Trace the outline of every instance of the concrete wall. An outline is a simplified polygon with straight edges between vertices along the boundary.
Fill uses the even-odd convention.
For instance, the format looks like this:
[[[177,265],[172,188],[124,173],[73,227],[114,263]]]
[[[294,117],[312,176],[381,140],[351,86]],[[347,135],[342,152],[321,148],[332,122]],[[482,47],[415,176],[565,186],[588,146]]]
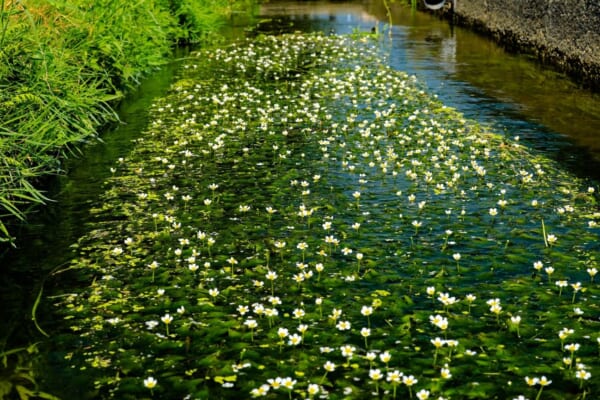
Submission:
[[[600,91],[600,0],[455,0],[453,18],[458,24],[470,26],[491,35],[511,50],[533,53],[543,61],[556,66],[586,85]]]

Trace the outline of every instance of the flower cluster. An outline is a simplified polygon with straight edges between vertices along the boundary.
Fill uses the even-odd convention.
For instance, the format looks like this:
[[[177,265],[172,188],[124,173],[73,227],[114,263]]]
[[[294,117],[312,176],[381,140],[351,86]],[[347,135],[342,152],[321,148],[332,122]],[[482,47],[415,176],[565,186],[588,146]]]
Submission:
[[[286,397],[291,398],[522,398],[551,391],[554,398],[574,399],[600,390],[593,378],[600,373],[598,333],[589,319],[598,314],[597,239],[595,192],[552,162],[469,120],[427,94],[415,78],[389,68],[376,44],[344,37],[316,35],[266,36],[197,54],[166,97],[157,100],[147,132],[135,141],[131,155],[120,161],[94,214],[102,224],[80,239],[73,267],[92,277],[89,286],[56,298],[57,308],[73,332],[71,342],[61,337],[70,371],[94,371],[97,389],[107,397],[129,398],[139,395],[134,388],[176,398]]]

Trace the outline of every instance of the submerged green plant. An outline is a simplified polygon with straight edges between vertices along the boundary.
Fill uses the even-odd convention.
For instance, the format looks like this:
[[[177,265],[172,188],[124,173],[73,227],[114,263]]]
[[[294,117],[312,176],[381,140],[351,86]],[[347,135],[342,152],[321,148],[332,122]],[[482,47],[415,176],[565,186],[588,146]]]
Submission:
[[[1,366],[0,369],[0,396],[2,399],[17,398],[24,400],[35,399],[58,400],[58,397],[46,392],[39,390],[35,370],[34,362],[38,348],[39,343],[35,343],[25,347],[11,349],[0,353]]]
[[[107,224],[90,226],[90,233],[80,239],[73,267],[95,277],[88,287],[55,299],[57,310],[74,333],[58,345],[73,353],[64,368],[93,374],[99,392],[103,397],[128,398],[148,392],[140,383],[151,376],[161,384],[151,387],[155,396],[236,398],[240,397],[367,398],[377,395],[410,398],[514,398],[539,383],[538,394],[575,400],[580,380],[564,373],[563,349],[570,334],[578,341],[577,360],[593,377],[598,371],[596,332],[583,316],[596,315],[598,286],[594,283],[571,287],[580,296],[557,297],[555,286],[530,271],[570,282],[589,281],[590,253],[598,250],[595,230],[586,223],[595,212],[593,203],[580,203],[567,220],[555,211],[584,185],[548,160],[542,160],[428,96],[415,78],[387,67],[378,41],[319,35],[285,35],[280,37],[260,36],[254,40],[200,52],[183,71],[170,94],[156,102],[148,129],[106,183],[107,189],[93,215]],[[561,241],[550,249],[539,237],[541,217]],[[489,209],[498,205],[498,193],[511,202],[489,227]],[[126,238],[135,238],[135,252],[123,248]],[[444,270],[451,254],[458,273]],[[591,379],[585,385],[590,394],[600,389]],[[157,262],[153,277],[146,268]]]

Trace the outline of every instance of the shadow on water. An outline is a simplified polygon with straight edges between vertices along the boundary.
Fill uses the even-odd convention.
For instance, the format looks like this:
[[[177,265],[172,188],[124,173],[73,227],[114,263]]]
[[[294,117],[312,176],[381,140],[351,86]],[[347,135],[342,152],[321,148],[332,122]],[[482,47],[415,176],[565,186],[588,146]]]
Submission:
[[[3,322],[0,332],[0,350],[5,346],[15,346],[27,343],[40,335],[31,322],[31,309],[42,281],[49,272],[67,262],[71,255],[69,249],[87,229],[86,224],[89,220],[88,212],[104,189],[102,183],[110,174],[110,169],[120,157],[125,157],[133,145],[132,141],[142,133],[149,120],[148,110],[154,99],[164,94],[172,82],[180,62],[174,61],[144,81],[139,88],[124,99],[116,108],[122,122],[103,131],[101,140],[82,149],[82,156],[68,160],[65,166],[68,174],[54,178],[49,182],[48,195],[53,201],[46,206],[37,208],[37,212],[29,217],[27,223],[13,228],[13,233],[18,237],[17,248],[6,252],[1,258],[2,272],[0,276],[0,285],[2,289],[0,318]],[[187,54],[189,50],[180,48],[174,55],[174,60]]]
[[[600,180],[600,95],[581,89],[564,75],[543,66],[529,56],[510,54],[490,40],[468,30],[453,26],[446,21],[422,12],[416,12],[401,2],[394,2],[392,10],[391,42],[388,39],[390,63],[393,67],[415,75],[447,105],[457,108],[468,117],[493,126],[512,136],[518,136],[524,145],[542,152],[583,177]],[[369,31],[375,26],[387,36],[388,31],[386,11],[382,2],[269,2],[261,7],[263,22],[258,31],[278,33],[296,31],[351,33],[357,30]]]

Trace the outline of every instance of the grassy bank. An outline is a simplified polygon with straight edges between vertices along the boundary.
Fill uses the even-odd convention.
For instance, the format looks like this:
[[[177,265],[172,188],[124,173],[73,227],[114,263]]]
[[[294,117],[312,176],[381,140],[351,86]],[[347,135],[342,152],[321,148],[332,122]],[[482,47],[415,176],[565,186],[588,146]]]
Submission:
[[[72,154],[85,142],[96,139],[98,128],[118,118],[110,106],[144,77],[165,62],[173,44],[215,40],[217,30],[237,8],[248,10],[250,5],[237,1],[215,0],[196,1],[188,0],[145,0],[135,3],[110,0],[95,1],[35,0],[26,2],[2,0],[0,4],[0,242],[14,242],[9,225],[25,218],[29,207],[48,201],[38,184],[43,177],[62,172],[60,161]]]

